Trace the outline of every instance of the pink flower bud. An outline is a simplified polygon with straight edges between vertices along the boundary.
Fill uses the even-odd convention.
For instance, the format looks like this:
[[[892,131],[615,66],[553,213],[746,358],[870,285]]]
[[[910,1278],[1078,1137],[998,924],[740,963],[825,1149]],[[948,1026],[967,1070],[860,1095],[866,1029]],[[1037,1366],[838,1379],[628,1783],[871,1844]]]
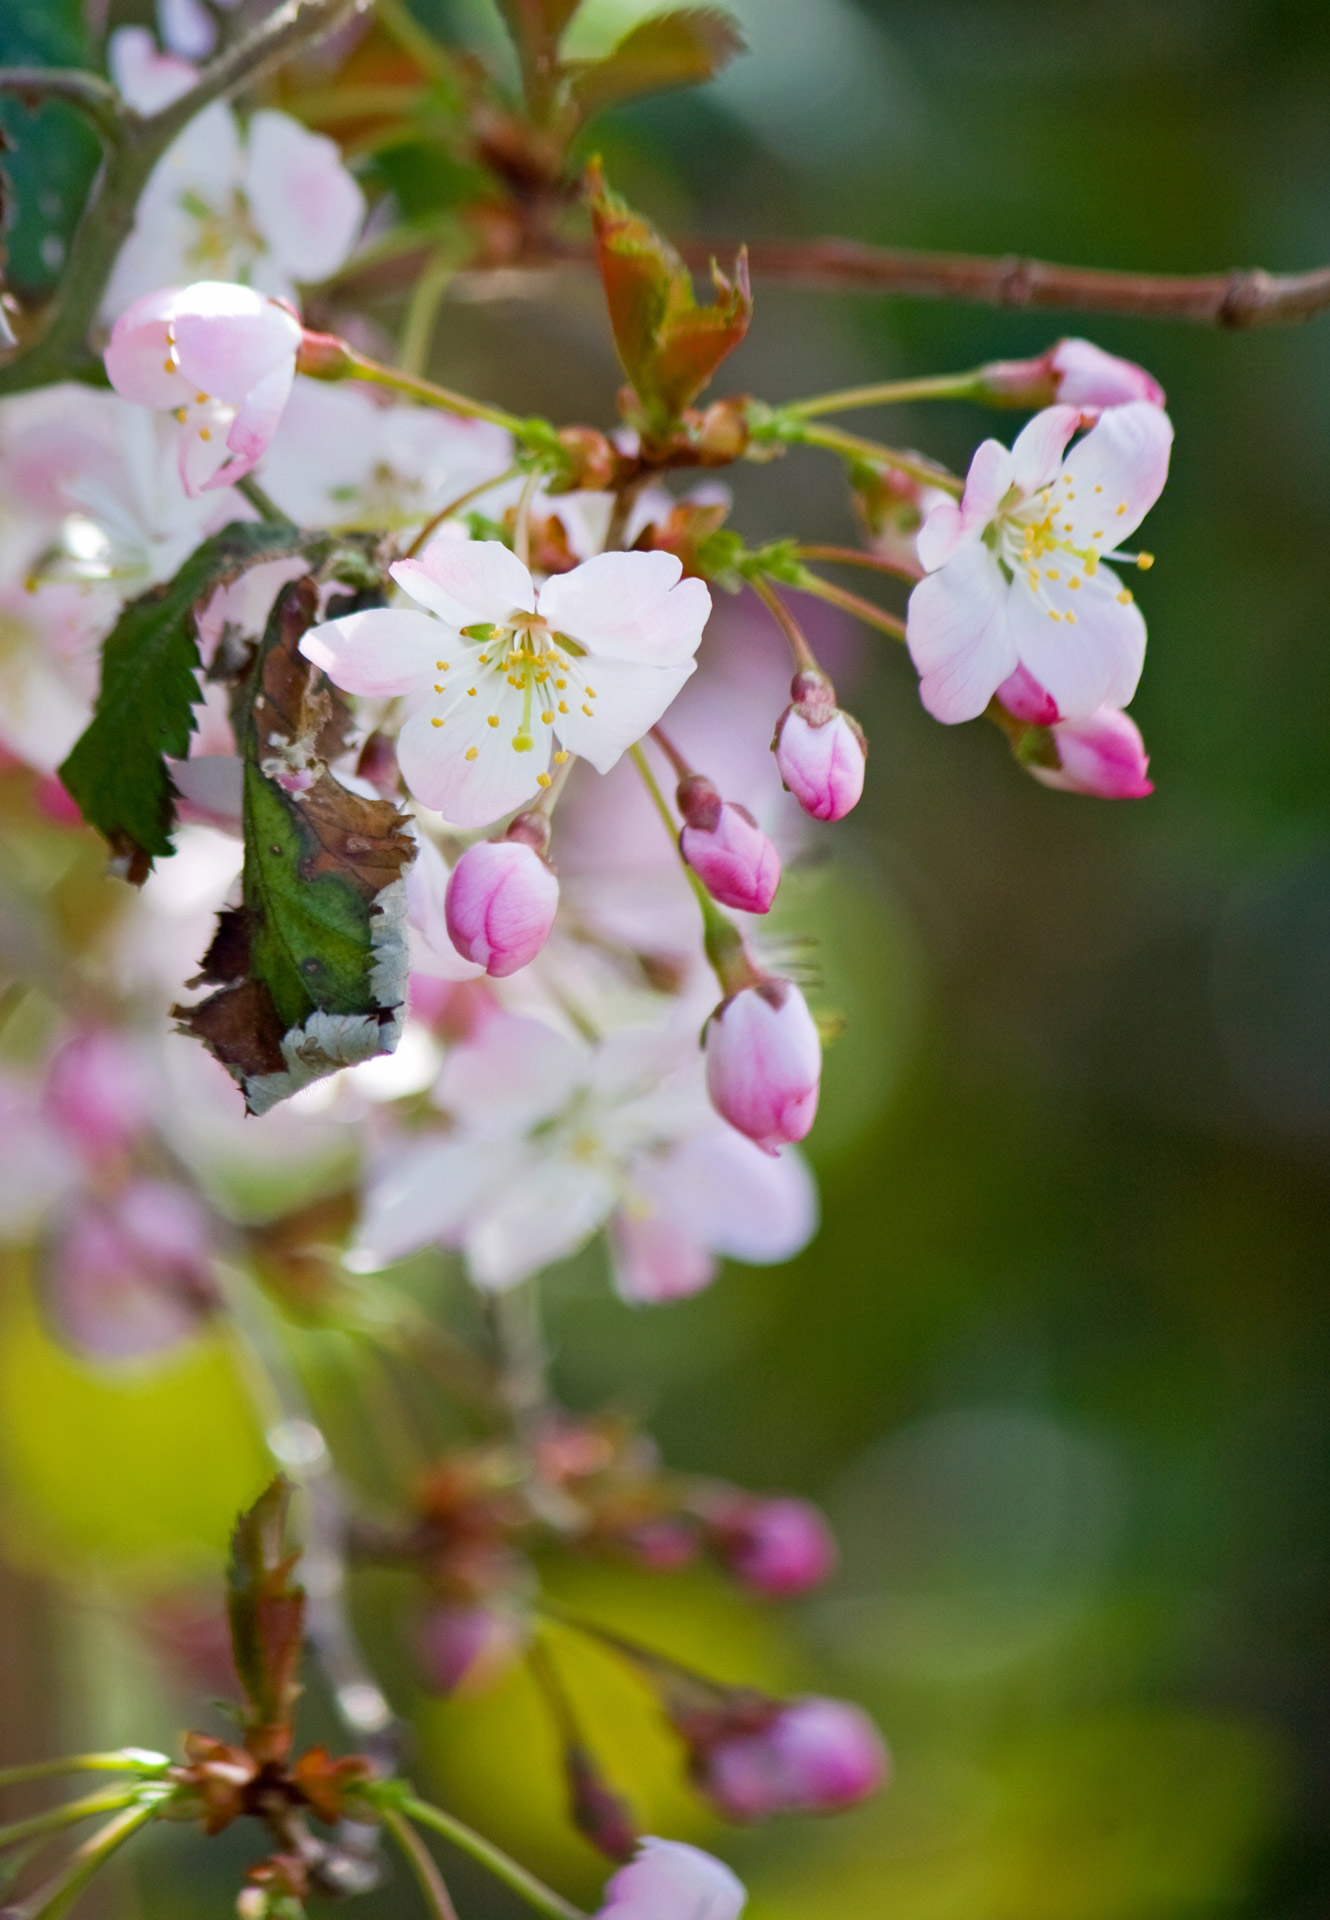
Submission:
[[[523,1621],[510,1610],[482,1605],[440,1604],[430,1609],[416,1633],[416,1653],[428,1687],[437,1694],[470,1697],[487,1691],[500,1681],[524,1652],[527,1636]]]
[[[1061,722],[1051,728],[1051,737],[1061,764],[1057,769],[1031,763],[1028,770],[1045,785],[1055,789],[1107,799],[1148,797],[1155,789],[1147,774],[1149,760],[1140,731],[1126,713],[1104,706],[1083,720]]]
[[[690,774],[678,783],[678,803],[685,822],[679,842],[683,857],[718,903],[744,912],[767,913],[780,881],[780,860],[775,846],[758,827],[750,812],[740,805],[722,801],[716,787],[703,776]]]
[[[725,1120],[771,1154],[783,1144],[803,1139],[811,1129],[817,1108],[821,1065],[820,1038],[801,992],[790,981],[771,979],[743,989],[721,1003],[710,1018],[705,1029],[706,1085],[712,1104]]]
[[[1165,404],[1164,390],[1145,369],[1134,363],[1108,353],[1083,338],[1064,338],[1036,359],[992,363],[983,368],[976,386],[980,397],[997,404],[1041,409],[1056,404],[1076,406],[1089,421],[1105,409],[1141,401],[1161,407]]]
[[[149,1126],[152,1094],[141,1056],[125,1036],[106,1029],[88,1029],[72,1037],[55,1055],[48,1070],[43,1099],[47,1115],[78,1150],[95,1161],[127,1152]]]
[[[625,1801],[611,1789],[593,1755],[580,1741],[573,1740],[566,1746],[564,1759],[569,1795],[569,1807],[574,1827],[594,1846],[612,1860],[626,1861],[635,1853],[638,1838],[630,1810]]]
[[[1048,727],[1057,722],[1060,716],[1056,701],[1025,667],[1019,665],[998,688],[995,697],[1013,717],[1030,725]]]
[[[710,1529],[715,1548],[732,1572],[753,1591],[772,1597],[787,1597],[801,1593],[826,1581],[836,1565],[837,1547],[825,1517],[813,1503],[793,1497],[767,1498],[740,1498],[712,1519]]]
[[[458,952],[494,977],[505,977],[528,965],[542,949],[554,922],[559,898],[558,880],[540,853],[523,838],[510,837],[498,842],[478,842],[463,854],[450,876],[445,896],[445,915],[448,934]]]
[[[612,1877],[595,1920],[737,1920],[747,1899],[744,1887],[728,1867],[714,1857],[686,1843],[647,1837],[642,1841],[636,1858]]]
[[[780,716],[773,744],[782,781],[805,811],[818,820],[837,821],[850,812],[862,796],[867,746],[859,724],[836,706],[832,683],[821,673],[801,670],[792,681],[793,704]]]
[[[809,1696],[779,1710],[764,1728],[720,1736],[699,1756],[698,1785],[717,1807],[731,1819],[749,1821],[789,1812],[829,1812],[851,1807],[877,1791],[888,1778],[891,1762],[878,1730],[862,1710],[848,1702]]]

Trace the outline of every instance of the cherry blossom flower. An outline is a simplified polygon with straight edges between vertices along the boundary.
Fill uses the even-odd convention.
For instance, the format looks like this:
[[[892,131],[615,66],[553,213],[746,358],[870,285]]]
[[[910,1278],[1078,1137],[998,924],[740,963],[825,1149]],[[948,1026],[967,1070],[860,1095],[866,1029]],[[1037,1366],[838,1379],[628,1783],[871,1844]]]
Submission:
[[[86,1199],[60,1228],[45,1264],[45,1301],[58,1328],[73,1344],[97,1359],[136,1360],[170,1350],[194,1332],[219,1299],[212,1272],[213,1250],[208,1215],[188,1189],[174,1182],[142,1178],[132,1181],[110,1200]]]
[[[808,1240],[815,1222],[815,1199],[807,1169],[793,1156],[774,1164],[714,1119],[704,1100],[695,1039],[681,1028],[625,1027],[594,1047],[538,1018],[498,1013],[447,1057],[435,1097],[455,1118],[452,1132],[392,1144],[368,1192],[361,1234],[364,1257],[383,1263],[433,1241],[462,1248],[472,1280],[483,1289],[501,1289],[570,1254],[612,1219],[611,1249],[621,1292],[631,1299],[664,1299],[695,1291],[712,1277],[718,1253],[766,1265],[789,1257]]]
[[[1102,705],[1123,707],[1135,691],[1145,651],[1145,624],[1130,592],[1106,563],[1158,498],[1167,474],[1172,429],[1166,415],[1155,405],[1139,401],[1110,409],[1065,459],[1064,452],[1082,417],[1076,407],[1056,406],[1035,415],[1009,450],[990,439],[975,452],[962,501],[935,507],[919,536],[919,553],[928,575],[911,592],[906,631],[924,706],[948,725],[977,717],[1008,676],[1022,666],[1050,693],[1064,719],[1082,719]]]
[[[746,1890],[730,1869],[713,1856],[686,1843],[647,1837],[642,1840],[636,1858],[617,1872],[607,1884],[605,1901],[595,1920],[736,1920],[746,1902]]]
[[[336,143],[277,110],[263,109],[252,115],[243,133],[231,107],[219,101],[196,116],[158,162],[140,198],[134,229],[120,252],[103,302],[102,317],[111,321],[150,291],[204,277],[243,283],[270,295],[294,301],[297,285],[321,282],[344,264],[364,220],[363,192],[342,163]],[[192,68],[173,54],[159,55],[142,29],[126,29],[112,38],[111,67],[127,103],[147,113],[181,96],[195,77]]]
[[[812,1127],[817,1108],[821,1067],[821,1048],[817,1030],[800,990],[789,981],[771,979],[742,989],[720,1004],[706,1025],[706,1087],[717,1112],[764,1151],[774,1155],[783,1144],[803,1139]]]
[[[311,630],[301,650],[346,691],[373,697],[404,696],[408,712],[398,742],[399,766],[410,792],[461,828],[486,826],[550,784],[549,767],[581,754],[602,774],[657,721],[696,666],[694,658],[711,605],[702,582],[683,578],[678,558],[662,553],[606,553],[536,587],[529,570],[501,542],[469,542],[445,533],[431,541],[421,560],[402,560],[390,569],[399,586],[429,612],[391,609],[354,613]]]
[[[185,491],[193,496],[234,483],[252,469],[272,439],[292,385],[302,330],[293,313],[281,303],[241,286],[218,282],[201,282],[183,289],[169,289],[143,296],[116,321],[105,354],[107,373],[118,393],[140,405],[174,412],[180,427],[179,472]]]
[[[298,376],[264,465],[263,486],[271,498],[300,526],[400,530],[416,524],[493,476],[497,482],[513,462],[512,441],[506,431],[488,422],[459,419],[436,409],[383,403],[361,388]],[[492,497],[480,494],[474,503],[489,510]]]

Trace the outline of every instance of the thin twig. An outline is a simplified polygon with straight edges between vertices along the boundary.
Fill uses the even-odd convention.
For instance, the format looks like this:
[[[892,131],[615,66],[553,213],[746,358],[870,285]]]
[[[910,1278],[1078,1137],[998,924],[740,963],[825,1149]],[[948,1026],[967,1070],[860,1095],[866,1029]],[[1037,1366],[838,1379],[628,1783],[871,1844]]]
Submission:
[[[911,450],[893,448],[839,428],[799,422],[798,431],[790,435],[788,443],[816,446],[873,467],[897,470],[925,484],[959,496],[963,490],[963,481],[944,467],[925,456]]]
[[[164,1771],[170,1764],[168,1756],[137,1749],[126,1749],[110,1752],[81,1754],[19,1765],[0,1770],[0,1787],[56,1777],[73,1772],[83,1771],[130,1772],[150,1775]]]
[[[815,543],[797,545],[794,556],[800,560],[863,568],[916,583],[922,576],[922,569],[891,561],[865,550],[833,544]]]
[[[426,1802],[412,1797],[401,1802],[400,1811],[418,1824],[437,1832],[471,1857],[551,1920],[585,1920],[584,1912],[547,1886],[501,1850],[461,1821]]]
[[[797,669],[818,672],[818,662],[807,639],[799,625],[769,581],[759,575],[750,580],[751,586],[778,624],[787,639]]]
[[[383,1824],[407,1860],[434,1920],[458,1920],[457,1912],[445,1882],[430,1851],[410,1823],[399,1813],[386,1808],[382,1810]]]
[[[807,574],[801,583],[800,590],[808,592],[897,640],[904,640],[906,636],[905,622],[858,595],[811,574]]]

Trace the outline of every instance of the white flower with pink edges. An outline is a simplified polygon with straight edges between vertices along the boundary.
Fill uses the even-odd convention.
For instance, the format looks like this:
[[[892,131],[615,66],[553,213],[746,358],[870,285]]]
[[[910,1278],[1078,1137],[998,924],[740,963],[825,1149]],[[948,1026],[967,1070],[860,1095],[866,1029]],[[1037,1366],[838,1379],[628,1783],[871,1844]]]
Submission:
[[[1158,406],[1138,401],[1109,409],[1068,455],[1065,450],[1082,421],[1077,407],[1051,407],[1033,417],[1009,450],[993,439],[982,443],[972,461],[962,500],[936,505],[918,536],[919,558],[927,573],[910,596],[906,633],[925,708],[949,725],[978,717],[1007,678],[1021,666],[1050,693],[1063,719],[1082,719],[1103,706],[1123,708],[1137,688],[1146,642],[1145,624],[1133,597],[1108,562],[1138,558],[1118,551],[1160,495],[1167,475],[1173,428]]]

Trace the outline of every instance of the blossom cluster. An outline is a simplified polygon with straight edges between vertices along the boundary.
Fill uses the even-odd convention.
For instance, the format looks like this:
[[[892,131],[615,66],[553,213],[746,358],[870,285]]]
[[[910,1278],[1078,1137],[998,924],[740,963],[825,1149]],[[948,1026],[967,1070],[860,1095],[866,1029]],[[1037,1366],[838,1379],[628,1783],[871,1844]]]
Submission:
[[[957,378],[956,394],[1032,414],[1010,446],[985,438],[965,476],[814,424],[836,402],[692,405],[752,311],[743,264],[705,310],[666,244],[591,178],[593,224],[629,392],[614,430],[519,420],[368,355],[369,326],[325,288],[314,330],[301,303],[365,247],[366,196],[333,142],[272,107],[248,116],[217,100],[191,119],[154,170],[100,302],[107,392],[67,382],[0,400],[0,744],[44,830],[76,841],[81,808],[133,879],[163,864],[82,956],[79,988],[0,1079],[0,1235],[35,1247],[47,1320],[93,1364],[140,1365],[226,1312],[234,1263],[249,1260],[281,1297],[283,1177],[350,1199],[310,1269],[330,1301],[423,1249],[444,1250],[493,1304],[599,1238],[620,1300],[657,1308],[707,1288],[725,1260],[772,1266],[797,1256],[817,1228],[818,1194],[800,1145],[815,1127],[824,1029],[791,962],[781,877],[862,801],[869,746],[790,603],[810,595],[905,641],[924,709],[946,727],[987,716],[1044,786],[1109,799],[1151,792],[1143,739],[1128,712],[1145,661],[1146,625],[1123,570],[1152,564],[1127,544],[1164,488],[1172,433],[1161,390],[1146,372],[1079,339]],[[418,1662],[440,1692],[482,1687],[533,1644],[534,1548],[562,1538],[659,1573],[707,1552],[754,1594],[788,1598],[831,1574],[836,1551],[807,1503],[666,1475],[648,1444],[546,1405],[513,1439],[437,1462],[399,1529],[361,1543],[421,1573]],[[881,1738],[857,1708],[816,1696],[782,1703],[641,1656],[698,1790],[731,1819],[853,1805],[888,1776]],[[688,474],[804,445],[844,452],[863,539],[856,549],[749,545],[730,525],[730,490]],[[603,1920],[734,1920],[744,1891],[719,1861],[677,1841],[648,1839],[608,1885]],[[111,67],[125,102],[144,114],[189,94],[197,56],[134,27],[113,37]],[[575,1817],[617,1859],[636,1843],[574,1758]],[[818,559],[907,583],[903,618],[824,579]],[[178,602],[120,708],[115,663]],[[660,320],[648,337],[623,286],[652,273]],[[236,1197],[238,1161],[269,1176],[260,1206]],[[164,1028],[168,1006],[213,1055]]]

